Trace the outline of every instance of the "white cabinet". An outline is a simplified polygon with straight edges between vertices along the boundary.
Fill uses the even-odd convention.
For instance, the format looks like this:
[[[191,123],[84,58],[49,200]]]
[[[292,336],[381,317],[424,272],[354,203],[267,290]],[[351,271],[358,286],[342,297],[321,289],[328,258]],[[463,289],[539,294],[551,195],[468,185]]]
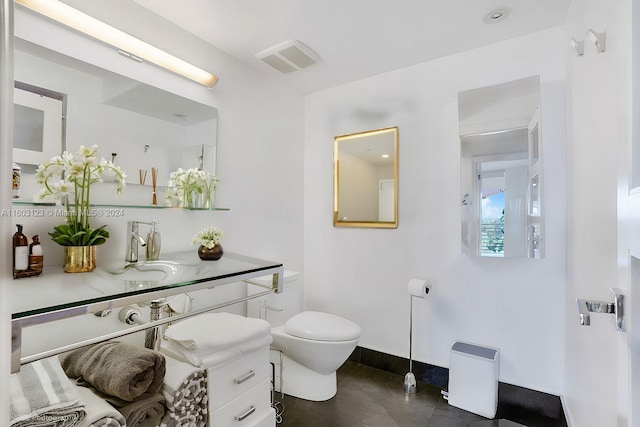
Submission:
[[[208,384],[210,419],[209,427],[275,427],[275,412],[271,405],[271,387],[269,353],[269,347],[266,346],[256,351],[248,354],[220,368],[208,369]]]

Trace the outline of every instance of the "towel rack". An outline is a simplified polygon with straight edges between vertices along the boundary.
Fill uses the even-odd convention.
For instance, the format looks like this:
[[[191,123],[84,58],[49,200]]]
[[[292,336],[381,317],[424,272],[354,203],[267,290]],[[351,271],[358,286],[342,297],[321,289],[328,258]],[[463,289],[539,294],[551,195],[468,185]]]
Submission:
[[[114,332],[78,342],[29,356],[20,358],[20,365],[22,365],[53,356],[77,349],[82,347],[99,343],[105,341],[143,331],[155,327],[174,322],[207,312],[271,294],[275,291],[269,290],[263,292],[244,297],[239,298],[194,311],[166,318],[131,327],[124,330]]]

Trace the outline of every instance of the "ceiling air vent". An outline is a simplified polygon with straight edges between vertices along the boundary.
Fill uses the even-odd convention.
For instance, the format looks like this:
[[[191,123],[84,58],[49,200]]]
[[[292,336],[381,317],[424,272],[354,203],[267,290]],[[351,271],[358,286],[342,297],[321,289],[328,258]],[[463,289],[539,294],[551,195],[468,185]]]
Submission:
[[[297,40],[289,40],[271,47],[260,52],[254,56],[272,67],[283,73],[290,73],[307,67],[321,61],[320,57],[307,46]]]

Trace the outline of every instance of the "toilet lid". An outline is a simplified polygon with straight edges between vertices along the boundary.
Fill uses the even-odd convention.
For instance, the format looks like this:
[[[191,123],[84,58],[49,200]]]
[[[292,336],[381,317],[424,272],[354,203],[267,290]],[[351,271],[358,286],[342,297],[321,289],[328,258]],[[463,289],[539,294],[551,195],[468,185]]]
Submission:
[[[359,338],[361,331],[360,327],[355,323],[341,317],[332,314],[312,311],[305,311],[294,316],[287,321],[284,326],[285,332],[296,337],[312,340],[323,341],[347,341]]]

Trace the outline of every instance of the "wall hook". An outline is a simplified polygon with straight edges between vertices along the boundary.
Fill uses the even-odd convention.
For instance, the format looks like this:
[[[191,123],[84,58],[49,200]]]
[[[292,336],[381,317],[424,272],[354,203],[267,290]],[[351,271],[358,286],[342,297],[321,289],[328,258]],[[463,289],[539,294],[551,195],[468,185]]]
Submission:
[[[606,32],[598,33],[591,29],[589,29],[586,34],[586,37],[593,41],[596,47],[598,53],[603,53],[606,49]]]
[[[572,38],[570,40],[570,46],[572,46],[576,51],[578,56],[583,56],[584,54],[584,41],[580,40],[576,40]]]
[[[146,153],[150,147],[148,144],[145,144],[144,147],[144,152]]]
[[[586,326],[590,326],[590,313],[603,313],[614,314],[616,322],[617,330],[621,332],[625,332],[624,316],[625,318],[624,307],[624,294],[622,290],[618,288],[610,288],[614,296],[614,301],[612,302],[590,300],[577,298],[576,300],[578,308],[580,324]]]

